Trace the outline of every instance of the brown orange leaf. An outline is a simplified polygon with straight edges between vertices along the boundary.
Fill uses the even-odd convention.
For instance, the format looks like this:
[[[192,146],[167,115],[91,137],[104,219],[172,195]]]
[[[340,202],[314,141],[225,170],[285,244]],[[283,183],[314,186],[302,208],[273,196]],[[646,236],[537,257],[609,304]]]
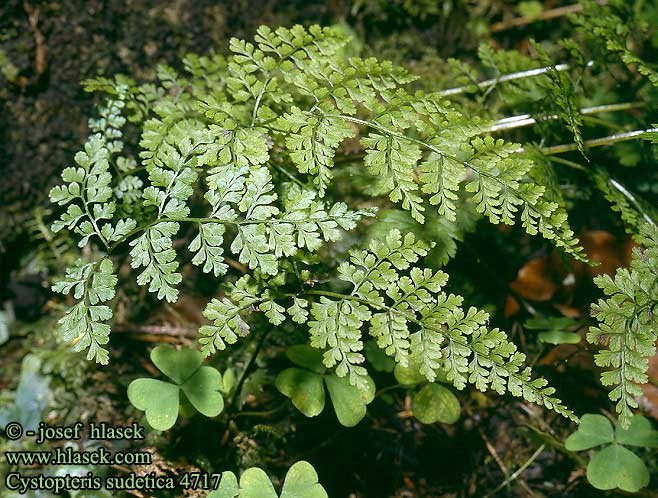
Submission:
[[[544,256],[531,260],[518,271],[516,279],[510,283],[510,288],[524,298],[535,301],[547,301],[554,295],[558,288],[558,284],[552,278],[548,263],[548,258]]]

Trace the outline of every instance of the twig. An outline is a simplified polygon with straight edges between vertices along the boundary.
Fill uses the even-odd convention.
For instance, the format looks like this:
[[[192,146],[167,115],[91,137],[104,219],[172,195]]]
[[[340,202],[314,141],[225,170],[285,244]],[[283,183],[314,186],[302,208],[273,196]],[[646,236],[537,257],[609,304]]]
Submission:
[[[157,344],[162,343],[166,343],[174,345],[180,345],[181,341],[175,337],[167,335],[164,336],[162,335],[146,334],[140,333],[136,333],[130,337],[132,339],[144,342]]]
[[[580,4],[572,4],[552,9],[546,10],[535,16],[525,16],[513,18],[508,20],[495,23],[491,26],[491,32],[496,33],[501,32],[511,28],[523,26],[538,21],[548,20],[564,16],[569,14],[581,12],[584,7]],[[598,0],[599,5],[607,5],[607,0]]]
[[[390,385],[383,388],[375,392],[375,397],[378,397],[387,392],[397,389],[407,387],[401,384],[393,384],[395,385]]]
[[[248,267],[229,257],[224,256],[224,260],[228,265],[244,274],[248,273],[249,271]]]
[[[232,420],[242,417],[259,417],[266,418],[284,409],[288,405],[288,401],[284,402],[275,408],[267,411],[241,411],[232,416]]]
[[[481,428],[478,428],[479,432],[489,452],[497,463],[503,474],[507,479],[509,476],[509,472],[507,468],[498,454],[495,448],[486,436]],[[533,496],[532,491],[528,487],[526,483],[521,480],[519,484],[524,488],[528,495],[529,496]]]
[[[503,118],[497,121],[491,126],[483,130],[484,134],[492,132],[518,128],[528,126],[537,123],[537,121],[545,121],[559,119],[557,114],[542,116],[534,118],[529,114],[525,114]],[[625,102],[620,103],[586,107],[579,109],[579,114],[587,115],[625,110],[637,108],[645,104],[641,102]]]
[[[245,381],[253,366],[259,353],[262,348],[267,337],[270,329],[268,329],[264,332],[263,332],[257,344],[255,349],[243,371],[241,376],[236,386],[235,390],[231,399],[231,405],[234,406],[237,398]]]
[[[536,68],[508,74],[502,75],[496,78],[482,81],[475,85],[479,88],[486,88],[500,83],[544,74],[554,70],[557,71],[564,71],[572,67],[568,64],[564,63],[565,64],[560,64]],[[437,92],[439,96],[448,96],[461,94],[466,92],[473,85],[464,85],[466,86],[456,87]],[[594,61],[589,61],[587,64],[588,67],[592,65]]]
[[[485,498],[495,495],[499,491],[515,480],[532,464],[545,448],[546,444],[542,444],[530,457],[529,459],[503,482],[490,493],[485,496]]]
[[[494,459],[505,477],[509,477],[509,472],[503,461],[502,461],[495,448],[491,443],[484,433],[484,432],[480,427],[479,432],[481,437],[485,443],[487,449]]]
[[[28,21],[34,36],[35,42],[35,67],[37,79],[46,71],[48,65],[47,58],[47,47],[45,42],[45,38],[38,27],[39,9],[31,6],[28,0],[23,0],[23,6],[24,10],[28,17]]]
[[[654,133],[658,132],[658,128],[652,128],[644,130],[636,130],[588,140],[587,139],[584,143],[587,148],[591,148],[632,140],[646,133]],[[545,155],[559,154],[560,153],[574,151],[578,148],[574,142],[569,144],[564,144],[543,148],[542,151]],[[517,152],[522,152],[523,148],[522,146]]]

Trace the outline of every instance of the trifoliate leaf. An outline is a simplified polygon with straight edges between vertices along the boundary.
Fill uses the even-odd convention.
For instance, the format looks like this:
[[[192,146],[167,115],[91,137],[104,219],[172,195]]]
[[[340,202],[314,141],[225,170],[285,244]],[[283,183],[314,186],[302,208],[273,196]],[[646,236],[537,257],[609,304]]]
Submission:
[[[411,363],[407,366],[403,366],[397,363],[394,369],[394,375],[399,384],[406,386],[412,386],[427,381],[426,376],[420,372],[420,366],[414,363]]]
[[[647,467],[639,457],[629,450],[621,446],[612,445],[599,452],[592,458],[587,467],[587,479],[595,488],[603,490],[618,489],[633,493],[648,485],[650,476]]]
[[[198,351],[186,349],[178,350],[167,344],[160,344],[151,353],[151,359],[158,368],[174,382],[172,383],[154,379],[137,379],[131,382],[128,388],[128,398],[137,409],[146,411],[146,417],[152,427],[162,431],[170,429],[175,423],[179,414],[180,390],[184,392],[185,398],[193,408],[206,416],[213,417],[220,414],[224,405],[221,391],[223,387],[222,376],[214,367],[202,366],[202,355]]]
[[[221,373],[214,368],[207,366],[202,366],[190,377],[180,387],[194,408],[202,414],[208,417],[214,417],[218,415],[222,412],[224,405],[221,389],[223,387]]]
[[[256,468],[248,468],[242,475],[240,479],[240,498],[278,498],[273,486],[268,476],[262,469]]]
[[[370,377],[366,377],[366,389],[362,390],[350,384],[349,380],[345,377],[341,378],[334,375],[325,376],[325,381],[338,419],[341,424],[347,427],[351,427],[357,424],[362,420],[366,413],[366,406],[374,399],[375,389],[374,383]]]
[[[653,428],[651,423],[648,419],[641,415],[634,415],[631,420],[628,428],[624,428],[620,423],[615,430],[615,439],[617,443],[625,445],[635,446],[649,448],[658,448],[658,431]]]
[[[135,408],[146,412],[146,417],[150,426],[159,431],[165,431],[173,427],[178,417],[179,403],[179,386],[156,379],[148,379],[144,378],[135,380],[128,386],[128,398]]]
[[[193,374],[199,370],[203,361],[202,356],[198,351],[188,349],[178,350],[172,346],[167,344],[160,344],[152,350],[150,356],[151,360],[158,369],[177,384],[181,385],[187,381]]]
[[[322,362],[322,352],[315,348],[302,344],[294,345],[288,348],[285,355],[295,364],[320,374],[324,373],[326,369]]]
[[[239,487],[237,478],[233,472],[227,471],[222,473],[219,485],[217,489],[209,493],[205,498],[237,498],[239,493]]]
[[[311,464],[305,461],[299,461],[290,468],[286,476],[280,498],[328,498],[327,493],[319,482],[317,473]]]
[[[594,414],[585,414],[582,418],[577,430],[566,439],[565,446],[569,451],[580,451],[592,448],[604,444],[614,442],[614,432],[612,424],[607,418],[602,415]]]
[[[323,411],[325,404],[325,395],[322,375],[308,370],[297,368],[288,368],[279,374],[276,379],[275,384],[278,390],[292,401],[293,405],[307,417],[313,417],[319,414]]]

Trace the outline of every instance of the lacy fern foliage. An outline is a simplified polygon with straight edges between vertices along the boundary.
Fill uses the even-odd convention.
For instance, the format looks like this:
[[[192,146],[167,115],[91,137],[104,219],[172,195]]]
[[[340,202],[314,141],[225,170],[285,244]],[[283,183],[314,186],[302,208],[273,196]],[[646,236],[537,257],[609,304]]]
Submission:
[[[469,382],[479,388],[511,393],[573,417],[541,378],[533,380],[521,354],[501,330],[489,327],[486,312],[462,307],[462,297],[442,291],[448,276],[422,263],[430,245],[394,230],[364,250],[353,249],[347,262],[319,260],[317,253],[375,215],[377,207],[400,205],[419,225],[430,219],[451,225],[458,219],[458,208],[466,202],[492,223],[514,224],[519,219],[527,234],[539,234],[574,258],[585,259],[563,208],[549,189],[532,178],[533,160],[516,145],[486,135],[486,124],[463,113],[438,92],[426,93],[411,88],[416,77],[389,62],[350,56],[347,37],[339,28],[260,28],[253,42],[232,39],[229,58],[188,56],[184,60],[185,76],[168,66],[158,68],[159,84],[138,84],[126,77],[100,78],[86,82],[86,88],[109,94],[99,119],[89,121],[93,135],[75,159],[77,166],[63,170],[63,184],[51,190],[51,200],[68,208],[53,225],[55,232],[66,228],[80,235],[80,246],[92,260],[75,265],[54,288],[79,300],[62,319],[62,337],[100,363],[107,363],[111,301],[117,281],[115,263],[127,257],[138,283],[160,300],[177,301],[186,263],[225,281],[226,296],[211,300],[204,313],[211,323],[200,328],[200,350],[207,356],[250,334],[249,314],[260,312],[277,328],[289,317],[294,324],[308,325],[311,346],[323,350],[324,365],[360,388],[366,385],[362,335],[367,328],[380,347],[400,365],[416,365],[430,383],[441,371],[460,390]],[[345,162],[357,165],[368,186],[360,191],[333,179]],[[126,126],[140,134],[139,144],[123,143]],[[318,278],[330,283],[314,289],[305,284]],[[237,279],[228,264],[247,273]]]
[[[273,325],[282,324],[286,311],[294,319],[305,318],[310,301],[310,319],[308,323],[311,346],[323,350],[324,367],[335,369],[337,376],[349,378],[350,383],[365,390],[372,382],[364,365],[362,330],[366,327],[381,349],[400,365],[417,369],[430,383],[442,376],[461,390],[469,383],[484,391],[491,388],[501,394],[508,392],[545,406],[571,418],[576,418],[560,401],[552,396],[554,392],[543,378],[532,379],[530,368],[524,367],[525,357],[500,329],[488,327],[489,314],[473,307],[463,310],[463,297],[441,291],[449,277],[443,272],[414,266],[427,252],[428,246],[410,234],[403,237],[398,230],[392,230],[384,241],[373,240],[368,250],[353,250],[349,261],[338,266],[338,278],[351,286],[350,292],[340,293],[329,290],[311,289],[302,294],[276,294],[269,291],[259,294],[254,283],[243,277],[230,293],[231,299],[215,300],[208,305],[205,313],[215,324],[202,330],[201,348],[210,354],[247,334],[250,328],[240,315],[242,311],[258,306]],[[289,308],[276,302],[276,298],[293,300]]]
[[[602,289],[606,297],[592,306],[592,314],[599,323],[591,328],[587,338],[589,342],[606,346],[595,356],[596,364],[609,369],[601,375],[602,384],[613,387],[609,397],[615,402],[622,426],[628,428],[633,408],[639,407],[636,398],[643,395],[640,385],[647,382],[648,359],[656,354],[656,342],[658,338],[658,324],[654,316],[658,311],[658,230],[654,225],[644,224],[637,241],[643,246],[634,248],[630,269],[619,269],[613,277],[602,275],[595,279],[596,284]]]

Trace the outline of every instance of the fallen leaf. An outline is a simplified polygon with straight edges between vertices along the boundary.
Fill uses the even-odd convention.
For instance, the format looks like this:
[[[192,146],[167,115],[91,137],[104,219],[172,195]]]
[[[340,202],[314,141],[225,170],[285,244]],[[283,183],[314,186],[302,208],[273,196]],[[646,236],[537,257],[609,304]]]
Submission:
[[[518,271],[516,279],[510,283],[510,288],[524,298],[535,301],[546,301],[552,298],[558,288],[558,284],[553,280],[550,269],[548,257],[543,256],[531,260],[527,263]]]
[[[564,316],[571,318],[580,318],[582,315],[580,310],[574,307],[564,304],[560,304],[558,303],[553,306]]]
[[[508,295],[506,299],[504,310],[504,316],[507,318],[511,317],[517,314],[521,309],[520,305],[516,299],[512,295]]]
[[[627,266],[630,260],[630,256],[629,243],[617,240],[615,236],[609,232],[602,230],[592,230],[583,233],[580,238],[581,243],[589,259],[600,264],[594,267],[587,265],[586,267],[591,276],[603,274],[614,274],[617,268]]]

